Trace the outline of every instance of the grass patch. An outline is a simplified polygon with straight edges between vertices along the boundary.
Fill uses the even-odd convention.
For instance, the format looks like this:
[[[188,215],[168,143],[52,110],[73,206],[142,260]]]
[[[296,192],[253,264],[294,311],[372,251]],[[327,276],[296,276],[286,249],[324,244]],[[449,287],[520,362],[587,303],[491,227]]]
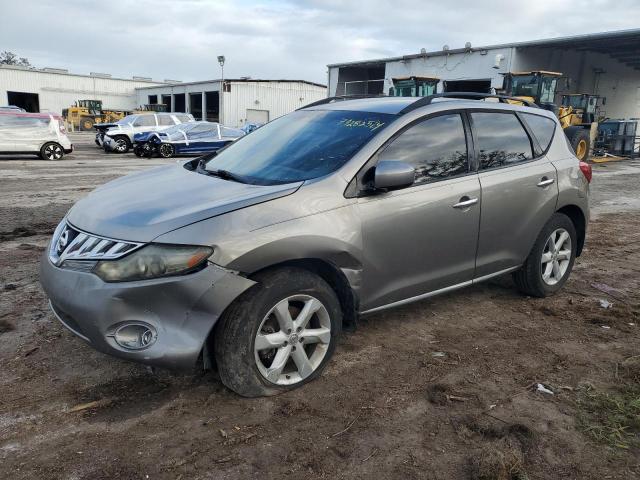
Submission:
[[[615,392],[600,392],[590,385],[583,386],[578,393],[578,424],[581,430],[597,442],[607,445],[611,448],[627,450],[633,447],[640,447],[640,385],[634,382],[626,384]]]

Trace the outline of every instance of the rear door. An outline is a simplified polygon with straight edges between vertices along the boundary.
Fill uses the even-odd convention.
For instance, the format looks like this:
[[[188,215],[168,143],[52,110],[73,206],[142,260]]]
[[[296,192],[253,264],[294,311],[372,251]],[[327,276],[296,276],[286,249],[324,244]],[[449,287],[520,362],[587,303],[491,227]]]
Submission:
[[[17,116],[12,134],[15,151],[22,152],[37,152],[47,141],[57,141],[57,137],[53,128],[50,117]]]
[[[381,160],[407,162],[415,167],[415,183],[411,186],[393,191],[376,193],[358,198],[358,207],[362,223],[364,262],[362,301],[362,310],[369,310],[455,285],[470,283],[473,277],[480,211],[480,187],[477,174],[470,169],[467,142],[469,138],[461,113],[447,113],[415,122],[395,137],[374,157],[372,165]]]
[[[475,279],[505,271],[521,265],[528,255],[541,229],[555,211],[558,193],[556,169],[545,155],[548,143],[543,150],[522,114],[506,111],[471,111],[470,116],[479,168],[479,179],[482,192],[482,205]]]

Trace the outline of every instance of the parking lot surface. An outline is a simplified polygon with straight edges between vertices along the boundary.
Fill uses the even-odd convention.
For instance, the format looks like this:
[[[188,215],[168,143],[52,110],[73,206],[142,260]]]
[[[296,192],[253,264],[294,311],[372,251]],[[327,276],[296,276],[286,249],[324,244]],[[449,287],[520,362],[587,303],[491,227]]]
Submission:
[[[362,318],[357,331],[345,335],[323,377],[303,388],[273,398],[243,399],[225,389],[213,372],[186,374],[152,370],[97,353],[63,328],[49,310],[38,280],[38,261],[54,228],[73,203],[104,182],[128,173],[175,161],[103,153],[94,146],[92,135],[73,134],[76,151],[59,162],[46,162],[30,156],[0,157],[0,443],[0,479],[112,479],[379,478],[424,479],[492,478],[501,479],[624,479],[640,477],[640,449],[633,428],[610,434],[615,425],[604,425],[589,401],[626,391],[640,380],[640,341],[640,161],[629,161],[595,165],[592,187],[593,213],[585,248],[566,287],[557,295],[547,299],[526,298],[517,293],[509,276],[488,283]],[[606,414],[606,401],[598,409]]]

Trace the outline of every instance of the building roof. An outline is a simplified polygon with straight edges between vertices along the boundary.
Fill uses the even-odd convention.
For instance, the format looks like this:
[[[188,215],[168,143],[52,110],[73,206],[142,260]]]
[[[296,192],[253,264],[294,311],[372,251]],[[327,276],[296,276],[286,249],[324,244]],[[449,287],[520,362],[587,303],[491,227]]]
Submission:
[[[209,83],[230,82],[253,82],[258,83],[258,82],[302,83],[323,88],[327,88],[326,85],[305,80],[287,79],[271,79],[235,78],[226,78],[224,79],[217,79],[187,82],[174,83],[145,87],[140,87],[135,90],[137,90],[171,86],[179,87],[180,86],[196,85]]]
[[[44,68],[40,69],[16,65],[10,65],[0,64],[0,69],[25,71],[26,72],[42,74],[49,74],[69,76],[110,80],[155,84],[159,86],[167,84],[166,82],[153,80],[145,77],[137,77],[127,78],[113,77],[108,74],[101,73],[92,75],[72,73],[65,69],[51,68]]]
[[[529,41],[492,45],[488,46],[442,50],[416,54],[378,59],[331,64],[327,67],[360,66],[366,66],[395,61],[399,61],[434,56],[440,56],[449,54],[509,48],[553,47],[558,48],[574,49],[580,51],[588,51],[608,54],[630,67],[640,70],[640,29],[624,30],[596,33]]]

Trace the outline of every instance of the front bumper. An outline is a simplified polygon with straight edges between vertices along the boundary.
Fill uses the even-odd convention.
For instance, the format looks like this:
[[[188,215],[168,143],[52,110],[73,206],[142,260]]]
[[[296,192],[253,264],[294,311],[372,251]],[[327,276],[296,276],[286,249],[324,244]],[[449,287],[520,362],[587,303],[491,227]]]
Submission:
[[[97,350],[117,357],[150,365],[178,369],[190,369],[195,365],[209,333],[227,306],[239,295],[254,284],[254,282],[212,264],[198,272],[186,275],[134,282],[106,283],[94,274],[59,268],[53,265],[47,256],[48,248],[41,260],[40,281],[49,298],[54,313],[66,327]],[[142,322],[152,326],[157,332],[156,342],[143,350],[129,350],[119,346],[110,335],[117,326],[128,322]]]
[[[116,144],[116,143],[113,138],[107,135],[104,135],[102,139],[102,146],[104,150],[108,152],[113,151],[114,151]]]
[[[97,132],[95,138],[95,142],[98,147],[102,147],[103,143],[104,136],[105,134],[101,132]]]

